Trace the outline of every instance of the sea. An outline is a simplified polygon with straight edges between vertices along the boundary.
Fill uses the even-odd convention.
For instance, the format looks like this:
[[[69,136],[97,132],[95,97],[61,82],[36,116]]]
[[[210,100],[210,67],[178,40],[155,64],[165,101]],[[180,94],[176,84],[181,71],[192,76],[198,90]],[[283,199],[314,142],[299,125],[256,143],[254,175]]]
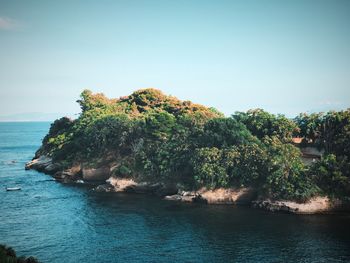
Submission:
[[[42,173],[24,170],[25,163],[31,160],[51,125],[47,122],[10,122],[0,124],[0,243],[14,248],[18,255],[34,256],[41,262],[55,263],[82,262],[245,262],[350,262],[350,214],[324,215],[298,215],[269,212],[248,207],[225,205],[186,204],[163,200],[158,197],[146,195],[115,193],[99,193],[92,190],[90,185],[78,184],[63,184]],[[7,192],[5,187],[21,187],[20,191]]]

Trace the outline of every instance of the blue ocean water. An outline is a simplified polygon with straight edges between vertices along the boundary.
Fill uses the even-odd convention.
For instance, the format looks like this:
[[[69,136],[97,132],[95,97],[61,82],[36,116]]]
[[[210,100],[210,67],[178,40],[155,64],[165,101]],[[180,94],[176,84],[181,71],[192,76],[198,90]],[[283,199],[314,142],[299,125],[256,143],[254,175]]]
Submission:
[[[24,166],[33,156],[49,128],[49,123],[0,123],[0,242],[13,247],[19,255],[34,256],[43,262],[173,262],[350,262],[350,215],[323,215],[301,216],[285,214],[275,214],[246,207],[196,205],[175,203],[150,196],[131,194],[109,193],[94,193],[89,187],[82,185],[64,185],[55,181],[49,176],[33,171],[25,171]],[[21,186],[22,191],[6,192],[5,187]]]

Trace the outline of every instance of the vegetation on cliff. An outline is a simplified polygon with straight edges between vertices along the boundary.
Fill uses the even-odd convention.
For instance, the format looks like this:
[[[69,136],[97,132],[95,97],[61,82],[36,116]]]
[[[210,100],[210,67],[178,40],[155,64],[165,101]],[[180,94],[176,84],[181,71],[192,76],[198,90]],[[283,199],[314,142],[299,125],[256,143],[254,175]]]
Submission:
[[[54,162],[70,167],[75,163],[85,163],[95,168],[103,163],[115,166],[113,174],[120,177],[131,177],[136,180],[179,183],[186,189],[229,187],[254,187],[264,196],[277,199],[306,200],[317,194],[325,194],[344,197],[350,195],[349,179],[350,119],[349,110],[324,114],[301,115],[292,120],[282,115],[274,115],[260,109],[251,110],[247,112],[237,112],[230,117],[226,117],[215,109],[206,107],[187,101],[181,101],[174,97],[165,95],[161,91],[153,89],[139,90],[128,96],[117,99],[108,99],[102,94],[93,94],[87,90],[83,91],[78,101],[82,110],[81,115],[75,120],[61,118],[53,123],[36,156],[47,155],[53,158]],[[293,136],[304,137],[303,144],[316,146],[325,149],[324,159],[308,167],[301,161],[301,150],[292,143]]]
[[[321,160],[315,163],[310,167],[309,172],[313,174],[313,180],[322,190],[327,195],[338,197],[350,197],[350,109],[337,112],[333,111],[326,113],[301,114],[294,119],[299,128],[299,134],[303,139],[303,145],[313,145],[325,151]]]
[[[0,244],[0,262],[5,263],[37,263],[39,262],[36,258],[32,257],[25,258],[24,256],[18,257],[17,256],[15,251],[10,247]]]

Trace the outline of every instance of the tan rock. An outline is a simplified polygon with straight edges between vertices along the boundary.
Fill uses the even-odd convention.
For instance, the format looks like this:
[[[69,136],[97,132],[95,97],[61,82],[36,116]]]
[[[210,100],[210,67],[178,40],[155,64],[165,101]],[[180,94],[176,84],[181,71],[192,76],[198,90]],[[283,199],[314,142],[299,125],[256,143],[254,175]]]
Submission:
[[[27,163],[26,162],[25,168],[26,170],[31,169],[43,169],[48,166],[52,165],[52,159],[50,157],[44,156],[40,156],[40,157],[31,161]]]
[[[307,202],[305,203],[300,203],[289,201],[277,201],[274,203],[278,206],[284,206],[288,207],[290,211],[295,211],[295,213],[302,214],[309,214],[320,213],[328,211],[333,207],[332,203],[328,197],[316,197],[311,199]]]
[[[125,189],[132,187],[138,184],[133,180],[131,179],[122,178],[110,177],[106,182],[110,184],[114,187],[116,192],[121,192],[125,191]]]
[[[276,211],[280,211],[299,214],[312,214],[327,213],[339,211],[350,211],[350,206],[340,200],[335,199],[333,200],[327,197],[322,197],[318,196],[320,197],[315,197],[306,202],[302,203],[295,202],[291,201],[274,201],[268,200],[258,201],[254,202],[254,206],[260,208],[270,211],[274,212]]]
[[[98,168],[83,168],[82,171],[83,179],[87,181],[102,181],[108,179],[110,176],[110,168],[108,167],[102,167]]]
[[[230,188],[226,189],[224,188],[220,188],[212,190],[208,190],[205,188],[201,188],[198,192],[202,197],[202,198],[206,200],[208,204],[248,204],[254,199],[256,195],[255,191],[251,188]]]
[[[201,188],[201,189],[195,192],[191,191],[186,192],[184,191],[178,194],[167,196],[166,195],[165,200],[177,201],[188,202],[197,202],[211,204],[249,204],[253,201],[256,196],[256,192],[251,188],[227,188],[229,189],[220,188],[212,190],[209,190],[205,188]]]

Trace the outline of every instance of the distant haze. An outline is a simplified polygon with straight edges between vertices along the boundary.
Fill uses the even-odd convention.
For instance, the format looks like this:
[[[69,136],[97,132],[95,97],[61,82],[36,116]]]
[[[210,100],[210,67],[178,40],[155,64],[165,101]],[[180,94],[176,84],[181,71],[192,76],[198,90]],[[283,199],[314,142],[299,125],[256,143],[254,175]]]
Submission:
[[[74,119],[79,115],[77,114],[57,113],[49,113],[31,112],[27,112],[29,113],[24,113],[5,115],[0,115],[0,122],[27,122],[34,121],[51,122],[55,120],[64,116],[66,116]]]
[[[322,111],[344,109],[350,106],[350,1],[328,0],[313,1],[309,0],[283,1],[275,0],[227,1],[185,0],[171,1],[163,0],[135,1],[96,1],[74,0],[48,1],[42,0],[10,1],[0,0],[0,120],[42,120],[54,118],[58,115],[73,115],[80,111],[77,100],[81,91],[87,88],[95,92],[104,92],[109,98],[127,95],[140,88],[154,87],[183,100],[189,100],[216,108],[227,115],[252,108],[261,108],[274,113],[283,113],[290,117],[300,112]]]

